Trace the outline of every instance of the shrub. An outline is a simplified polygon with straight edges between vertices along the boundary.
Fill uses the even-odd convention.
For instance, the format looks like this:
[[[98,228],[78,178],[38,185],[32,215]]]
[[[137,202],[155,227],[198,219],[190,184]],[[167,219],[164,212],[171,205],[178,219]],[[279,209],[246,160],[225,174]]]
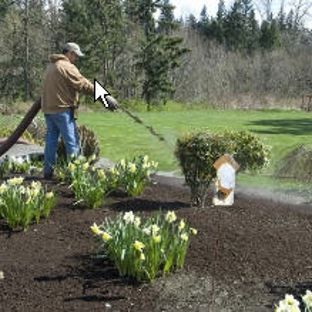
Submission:
[[[312,161],[311,163],[312,155],[312,150],[304,145],[299,145],[280,160],[275,170],[274,174],[276,178],[291,178],[297,180],[297,181],[310,182],[312,181]]]
[[[100,153],[100,149],[99,144],[94,132],[84,126],[78,126],[78,129],[77,127],[80,143],[81,151],[81,155],[85,157],[91,159],[89,158],[93,157],[93,162],[96,162],[99,158]],[[58,156],[60,160],[66,160],[67,156],[66,153],[65,144],[62,138],[59,142],[58,149]]]
[[[99,226],[95,223],[91,226],[92,232],[98,236],[101,250],[101,252],[105,253],[115,265],[121,275],[132,277],[139,281],[150,281],[159,275],[170,273],[183,267],[189,243],[189,238],[190,234],[197,234],[196,230],[189,227],[189,225],[182,218],[179,222],[174,212],[170,211],[163,217],[160,213],[147,219],[143,222],[140,217],[135,216],[131,210],[123,215],[119,214],[115,220],[108,218]]]
[[[221,134],[205,132],[194,133],[190,133],[178,139],[176,145],[175,154],[178,159],[184,175],[186,184],[191,188],[191,202],[192,206],[204,207],[207,196],[208,188],[211,182],[216,176],[216,171],[213,165],[217,159],[226,153],[232,155],[236,161],[240,164],[240,169],[254,171],[262,168],[267,164],[269,155],[269,149],[261,143],[259,139],[246,131],[238,132],[232,132],[228,131]]]

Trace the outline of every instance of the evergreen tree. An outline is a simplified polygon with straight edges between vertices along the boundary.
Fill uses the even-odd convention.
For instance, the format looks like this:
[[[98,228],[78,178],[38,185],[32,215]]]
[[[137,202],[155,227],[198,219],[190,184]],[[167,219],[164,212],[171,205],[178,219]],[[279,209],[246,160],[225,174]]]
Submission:
[[[81,60],[81,67],[88,77],[96,76],[108,87],[113,88],[114,84],[116,64],[117,57],[122,53],[126,39],[124,28],[123,9],[119,0],[100,0],[91,2],[87,0],[63,0],[63,7],[64,11],[63,26],[67,33],[66,41],[74,41],[80,44],[83,48],[88,57]]]
[[[274,20],[271,22],[265,20],[265,21],[262,22],[261,29],[261,33],[259,41],[260,45],[263,49],[271,50],[280,46],[281,45],[280,38],[278,23]]]
[[[152,103],[157,103],[160,101],[164,101],[173,94],[174,90],[170,73],[173,69],[179,66],[179,60],[186,51],[187,50],[180,47],[183,39],[170,36],[168,36],[175,27],[175,23],[169,19],[166,20],[165,26],[163,33],[158,33],[157,30],[155,21],[153,17],[157,7],[162,11],[161,16],[172,16],[173,6],[170,6],[168,1],[156,1],[142,0],[141,7],[143,13],[141,16],[141,20],[145,36],[142,48],[137,65],[140,70],[144,72],[143,89],[143,96],[147,103],[149,110]]]
[[[242,13],[243,9],[242,2],[241,0],[236,0],[233,5],[227,16],[226,23],[225,35],[226,39],[226,44],[229,49],[234,50],[242,50],[245,45],[245,36],[244,31],[245,21]]]
[[[198,24],[198,29],[202,35],[208,36],[209,32],[209,17],[207,12],[207,8],[206,5],[204,5],[201,11],[199,20],[197,24]]]
[[[163,34],[167,35],[165,36],[171,35],[172,31],[178,28],[178,24],[175,20],[174,16],[173,11],[175,7],[174,6],[170,4],[170,0],[164,0],[163,4],[160,9],[161,11],[159,18],[158,25],[158,31]]]

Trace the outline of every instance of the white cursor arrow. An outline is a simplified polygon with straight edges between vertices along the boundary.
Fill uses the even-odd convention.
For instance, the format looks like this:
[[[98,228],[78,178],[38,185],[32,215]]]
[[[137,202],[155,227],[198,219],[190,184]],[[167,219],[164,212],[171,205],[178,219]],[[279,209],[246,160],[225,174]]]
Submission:
[[[95,102],[99,99],[100,99],[103,105],[107,108],[109,107],[108,100],[107,102],[106,96],[110,95],[110,94],[95,78],[94,80],[94,102]]]

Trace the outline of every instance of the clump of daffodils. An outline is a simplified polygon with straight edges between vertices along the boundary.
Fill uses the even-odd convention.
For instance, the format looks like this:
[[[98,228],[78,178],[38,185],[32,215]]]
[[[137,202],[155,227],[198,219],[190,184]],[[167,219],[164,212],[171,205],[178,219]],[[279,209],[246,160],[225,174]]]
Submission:
[[[148,156],[139,155],[133,158],[132,160],[122,159],[118,162],[116,164],[110,171],[111,180],[115,182],[117,186],[123,188],[128,195],[132,196],[136,196],[141,194],[143,190],[150,178],[150,176],[156,172],[158,164],[154,161],[149,160]]]
[[[275,312],[301,312],[300,307],[300,302],[294,298],[294,296],[290,294],[286,294],[284,299],[279,301],[279,305],[275,307]],[[302,300],[305,306],[303,311],[306,312],[311,312],[312,310],[312,292],[308,290],[306,290],[306,294],[302,296]]]
[[[185,219],[178,219],[174,211],[170,211],[163,215],[160,213],[144,220],[140,216],[136,216],[131,210],[123,214],[119,214],[115,219],[107,218],[100,226],[95,223],[91,226],[92,232],[98,237],[102,252],[106,254],[115,264],[121,275],[131,276],[135,278],[139,281],[151,281],[156,277],[161,275],[170,273],[183,267],[187,251],[190,241],[190,236],[197,234],[197,230],[190,227]]]
[[[81,203],[85,204],[87,208],[98,208],[102,203],[105,196],[107,196],[110,190],[109,181],[106,174],[103,169],[95,168],[93,164],[94,160],[93,156],[87,160],[84,156],[80,156],[76,159],[74,159],[68,163],[66,171],[68,171],[66,175],[69,182],[69,187],[73,192],[76,200],[76,204]]]
[[[25,230],[33,220],[38,223],[41,217],[46,217],[49,215],[52,208],[55,204],[56,200],[53,192],[46,192],[40,182],[36,182],[34,181],[29,184],[24,184],[24,177],[15,177],[3,182],[0,186],[0,217],[3,218],[10,228],[14,229],[20,226]]]

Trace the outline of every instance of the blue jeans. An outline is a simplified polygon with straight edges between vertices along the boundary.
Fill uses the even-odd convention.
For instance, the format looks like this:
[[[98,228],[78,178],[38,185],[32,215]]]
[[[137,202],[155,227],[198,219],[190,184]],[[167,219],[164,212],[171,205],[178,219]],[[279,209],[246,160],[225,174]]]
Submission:
[[[65,144],[67,158],[73,155],[76,157],[79,155],[80,148],[79,147],[79,138],[75,119],[72,111],[66,111],[66,112],[50,114],[45,114],[45,118],[47,130],[45,141],[44,156],[44,176],[51,176],[53,172],[56,161],[57,150],[58,146],[58,141],[61,134]]]

